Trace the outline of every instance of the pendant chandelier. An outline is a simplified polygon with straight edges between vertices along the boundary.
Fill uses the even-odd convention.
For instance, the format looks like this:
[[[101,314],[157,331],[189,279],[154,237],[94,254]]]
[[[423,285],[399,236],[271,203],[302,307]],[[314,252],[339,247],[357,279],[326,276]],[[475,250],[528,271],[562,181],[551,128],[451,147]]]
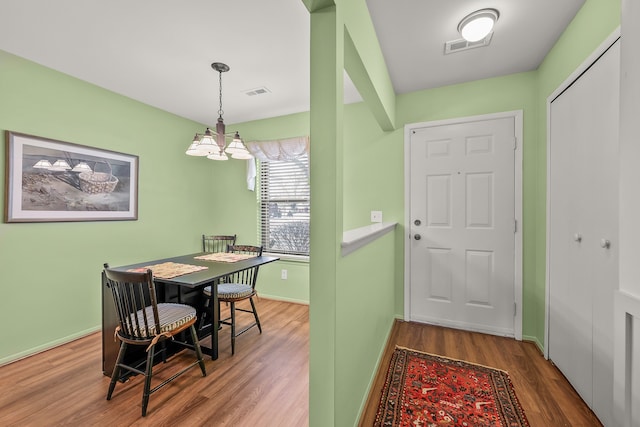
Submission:
[[[252,159],[253,157],[249,152],[242,141],[238,132],[236,131],[228,145],[226,143],[225,125],[223,120],[222,95],[222,73],[230,70],[229,66],[223,63],[216,62],[211,64],[212,68],[219,73],[219,106],[217,124],[216,123],[215,133],[209,128],[202,134],[197,133],[185,153],[191,156],[206,156],[208,159],[224,161],[228,159],[227,153],[234,159]]]

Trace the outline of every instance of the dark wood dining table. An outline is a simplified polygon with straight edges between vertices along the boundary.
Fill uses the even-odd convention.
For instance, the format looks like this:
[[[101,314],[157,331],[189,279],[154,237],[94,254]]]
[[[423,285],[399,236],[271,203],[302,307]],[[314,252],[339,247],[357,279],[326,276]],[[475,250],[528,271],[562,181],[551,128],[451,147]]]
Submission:
[[[264,256],[254,257],[233,262],[225,262],[197,259],[196,257],[211,254],[201,252],[192,254],[173,257],[116,267],[109,266],[116,270],[127,271],[170,262],[173,263],[207,267],[201,270],[171,278],[154,277],[158,302],[169,302],[189,304],[200,310],[202,302],[202,289],[207,286],[217,286],[221,279],[228,275],[257,266],[264,265],[279,260],[278,256]],[[103,317],[102,321],[103,347],[103,374],[110,376],[113,369],[119,348],[119,342],[114,341],[114,333],[118,323],[110,290],[107,288],[103,276],[102,281],[102,305]],[[218,359],[218,327],[210,327],[207,332],[210,336],[210,346],[201,344],[202,350],[214,360]],[[210,305],[212,325],[217,325],[219,321],[219,316],[217,292],[212,292],[213,299]],[[206,336],[199,336],[200,340]]]

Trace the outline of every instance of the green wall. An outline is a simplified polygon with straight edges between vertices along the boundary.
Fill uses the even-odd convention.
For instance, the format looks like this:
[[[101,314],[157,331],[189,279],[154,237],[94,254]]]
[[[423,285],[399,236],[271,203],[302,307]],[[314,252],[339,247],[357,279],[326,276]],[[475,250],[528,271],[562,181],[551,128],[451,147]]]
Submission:
[[[338,269],[341,280],[336,292],[336,341],[335,356],[336,360],[335,373],[336,380],[335,399],[336,404],[335,425],[355,425],[363,408],[377,368],[384,351],[384,345],[391,329],[394,312],[393,304],[394,296],[394,255],[398,249],[396,236],[399,232],[390,232],[366,246],[340,259]]]
[[[200,251],[202,234],[236,232],[240,242],[257,242],[255,193],[246,190],[244,162],[217,162],[186,156],[184,152],[192,135],[204,126],[148,106],[7,53],[0,51],[0,132],[7,130],[131,154],[139,156],[139,212],[137,221],[78,222],[60,223],[0,223],[0,264],[2,292],[0,299],[0,323],[7,325],[20,319],[21,328],[4,328],[0,334],[0,365],[100,329],[101,325],[100,273],[104,262],[121,265]],[[269,290],[268,294],[280,299],[308,302],[308,284],[306,265],[300,273],[297,264],[292,266],[286,286],[280,284],[278,262],[261,271],[258,286]],[[249,209],[239,209],[235,201],[250,201]],[[5,150],[0,150],[0,164],[5,165]],[[296,133],[306,133],[304,124],[296,129]]]
[[[212,210],[216,190],[209,184],[211,173],[206,166],[196,164],[184,155],[185,138],[201,126],[0,51],[0,131],[8,130],[100,148],[105,148],[139,156],[139,220],[127,221],[14,224],[0,223],[0,267],[3,291],[1,297],[0,322],[7,326],[19,319],[21,325],[17,328],[3,328],[0,351],[0,363],[11,360],[98,329],[101,324],[100,273],[104,262],[120,265],[194,251],[198,248],[200,232],[209,221],[207,213]],[[5,165],[3,149],[1,163]]]
[[[330,357],[329,372],[323,370],[323,364],[311,364],[311,391],[312,425],[322,425],[320,410],[328,406],[334,425],[354,425],[394,316],[403,316],[404,178],[404,124],[512,110],[524,110],[524,207],[524,305],[523,334],[542,345],[544,335],[546,179],[546,98],[619,24],[620,1],[588,0],[539,70],[397,96],[394,131],[383,132],[366,104],[329,107],[334,137],[311,135],[312,144],[338,144],[327,157],[323,148],[311,167],[331,169],[331,158],[338,162],[341,177],[313,180],[313,194],[333,194],[341,200],[327,211],[312,209],[312,214],[329,212],[340,227],[321,239],[330,250],[332,270],[317,272],[310,286],[308,263],[279,262],[261,270],[259,289],[261,295],[301,302],[311,300],[311,311],[329,311],[312,325],[312,358]],[[0,320],[5,324],[19,317],[25,324],[20,330],[4,328],[1,337],[0,364],[98,329],[101,323],[99,275],[103,261],[117,265],[199,250],[201,233],[237,233],[239,242],[257,242],[256,194],[246,189],[244,165],[240,162],[213,162],[183,155],[191,135],[204,126],[163,112],[0,51],[0,130],[11,130],[140,156],[139,221],[24,224],[0,224],[0,264],[3,292],[0,302]],[[369,211],[382,209],[385,221],[399,221],[396,231],[344,259],[337,255],[341,231],[369,224]],[[265,139],[310,134],[310,113],[305,113],[236,125],[245,139]],[[330,348],[317,350],[326,337],[321,328],[330,328]],[[280,269],[289,269],[289,281],[280,280]],[[321,90],[326,84],[311,76]],[[353,43],[364,43],[355,33]],[[325,232],[316,228],[316,236]]]

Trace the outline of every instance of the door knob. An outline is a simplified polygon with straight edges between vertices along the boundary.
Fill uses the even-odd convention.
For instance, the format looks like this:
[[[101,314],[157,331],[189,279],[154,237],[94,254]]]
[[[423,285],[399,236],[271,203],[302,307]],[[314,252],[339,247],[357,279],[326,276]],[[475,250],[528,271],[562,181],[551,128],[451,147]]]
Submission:
[[[418,219],[417,218],[414,222],[414,223],[416,226],[420,226],[421,225],[421,221]]]
[[[579,233],[575,233],[573,239],[574,237],[574,241],[580,243],[582,240],[582,235]]]
[[[415,234],[414,237],[415,240],[419,240],[421,239],[421,235],[419,234]]]
[[[610,248],[611,244],[610,240],[602,238],[600,242],[600,246],[603,248],[608,249]]]

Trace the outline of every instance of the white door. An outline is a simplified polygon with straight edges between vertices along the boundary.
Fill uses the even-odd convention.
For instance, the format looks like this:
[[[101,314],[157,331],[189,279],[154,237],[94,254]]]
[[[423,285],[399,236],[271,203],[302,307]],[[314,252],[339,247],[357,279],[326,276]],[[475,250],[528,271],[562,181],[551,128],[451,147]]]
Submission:
[[[517,226],[515,220],[515,155],[516,149],[515,116],[473,120],[441,125],[430,125],[412,130],[410,137],[410,233],[409,302],[410,320],[502,335],[514,336],[515,296],[515,235]]]
[[[563,373],[605,426],[612,425],[613,361],[613,294],[618,282],[617,258],[618,208],[619,53],[619,41],[611,47],[576,80],[550,103],[549,176],[549,238],[548,261],[549,311],[548,356]]]

